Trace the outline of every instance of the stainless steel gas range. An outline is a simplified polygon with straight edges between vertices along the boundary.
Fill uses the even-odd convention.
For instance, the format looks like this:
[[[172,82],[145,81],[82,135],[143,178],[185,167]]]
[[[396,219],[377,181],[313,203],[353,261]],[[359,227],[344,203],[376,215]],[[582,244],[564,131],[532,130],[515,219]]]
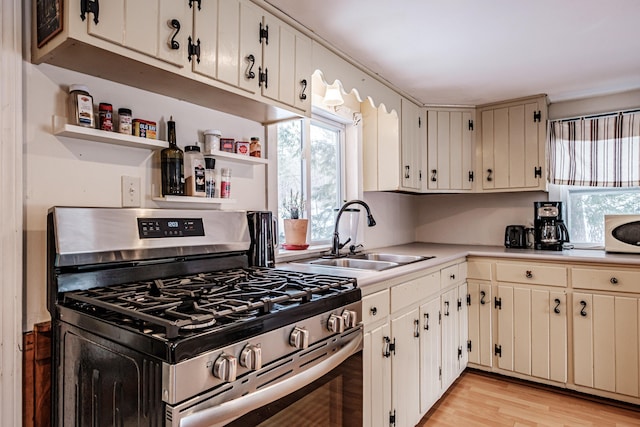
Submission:
[[[53,424],[59,426],[147,426],[288,425],[362,425],[362,358],[361,293],[354,279],[248,266],[251,241],[245,212],[222,211],[54,207],[48,214],[48,306],[53,322]]]

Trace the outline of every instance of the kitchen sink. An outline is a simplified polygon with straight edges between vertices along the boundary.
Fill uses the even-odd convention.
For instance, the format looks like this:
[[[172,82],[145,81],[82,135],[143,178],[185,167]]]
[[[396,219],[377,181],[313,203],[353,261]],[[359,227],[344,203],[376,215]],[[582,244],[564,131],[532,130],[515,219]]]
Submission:
[[[339,268],[348,268],[365,270],[380,271],[416,262],[433,258],[433,256],[423,256],[407,255],[387,253],[365,253],[361,254],[351,255],[341,258],[320,258],[295,262],[303,264]]]
[[[363,259],[345,258],[329,258],[327,259],[317,259],[306,262],[306,264],[335,267],[350,268],[380,271],[398,266],[399,264],[395,262]]]

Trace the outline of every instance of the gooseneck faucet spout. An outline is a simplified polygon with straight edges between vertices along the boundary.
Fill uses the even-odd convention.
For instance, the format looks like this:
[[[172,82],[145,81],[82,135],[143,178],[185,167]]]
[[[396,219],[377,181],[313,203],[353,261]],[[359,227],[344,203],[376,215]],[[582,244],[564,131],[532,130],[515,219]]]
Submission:
[[[358,200],[352,200],[343,204],[338,213],[336,217],[334,230],[333,237],[332,248],[330,254],[333,257],[340,257],[339,251],[341,248],[339,236],[339,222],[342,214],[348,206],[355,204],[359,204],[366,209],[367,217],[367,223],[370,228],[376,225],[376,222],[371,213],[370,207],[364,201]],[[357,242],[353,242],[354,244]]]

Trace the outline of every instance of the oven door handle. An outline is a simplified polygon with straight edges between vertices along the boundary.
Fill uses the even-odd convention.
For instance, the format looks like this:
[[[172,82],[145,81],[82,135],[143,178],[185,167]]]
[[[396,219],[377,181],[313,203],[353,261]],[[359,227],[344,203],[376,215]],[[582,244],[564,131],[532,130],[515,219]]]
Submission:
[[[330,372],[359,350],[362,342],[362,334],[358,334],[351,341],[329,358],[306,370],[292,377],[244,396],[188,415],[180,419],[179,427],[209,427],[222,426],[251,411],[281,398],[309,384]]]

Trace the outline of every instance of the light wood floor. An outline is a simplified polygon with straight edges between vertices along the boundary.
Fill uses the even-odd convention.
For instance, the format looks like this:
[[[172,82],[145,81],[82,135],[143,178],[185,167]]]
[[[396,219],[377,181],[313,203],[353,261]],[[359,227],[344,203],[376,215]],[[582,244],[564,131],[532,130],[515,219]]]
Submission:
[[[627,409],[583,398],[560,391],[558,392],[542,387],[532,386],[522,382],[505,379],[474,371],[465,371],[447,393],[421,421],[418,427],[515,426],[591,426],[597,427],[614,426],[640,426],[640,411],[634,411],[635,407]]]

